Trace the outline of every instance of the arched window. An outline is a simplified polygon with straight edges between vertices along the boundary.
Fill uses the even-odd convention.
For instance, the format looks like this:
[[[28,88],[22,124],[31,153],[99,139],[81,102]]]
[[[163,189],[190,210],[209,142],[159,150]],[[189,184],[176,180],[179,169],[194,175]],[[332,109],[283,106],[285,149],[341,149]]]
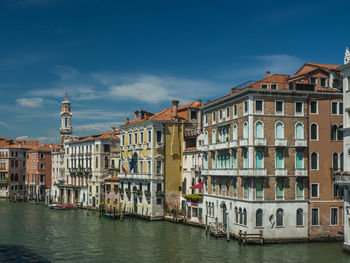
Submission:
[[[105,168],[108,168],[109,166],[108,158],[109,157],[105,156]]]
[[[239,216],[238,209],[239,208],[235,207],[235,223],[237,223],[238,225],[239,221]]]
[[[277,208],[276,217],[276,226],[283,226],[283,209],[279,208],[278,210]]]
[[[256,157],[255,168],[263,168],[263,153],[260,151],[259,150],[256,154]]]
[[[248,168],[248,155],[247,151],[244,151],[243,154],[243,168]]]
[[[297,182],[296,187],[296,196],[298,200],[299,200],[303,199],[304,195],[304,186],[302,182]]]
[[[276,123],[275,132],[275,138],[278,139],[283,139],[284,137],[284,127],[282,122],[278,122]]]
[[[278,182],[276,185],[276,199],[279,199],[277,200],[283,199],[284,195],[284,187],[282,182]]]
[[[239,223],[242,224],[243,223],[243,219],[242,208],[239,208]]]
[[[98,168],[98,157],[96,157],[95,162],[95,168]]]
[[[208,145],[208,133],[206,130],[204,140],[204,145]]]
[[[233,168],[237,168],[237,152],[234,152],[233,155]]]
[[[343,171],[344,169],[344,162],[343,157],[344,159],[343,154],[342,152],[340,155],[340,170]]]
[[[255,129],[255,137],[258,138],[262,138],[264,137],[263,132],[263,125],[261,121],[257,121],[259,122],[256,122]]]
[[[256,199],[262,199],[263,197],[263,187],[262,183],[256,183]]]
[[[231,162],[231,157],[230,153],[227,153],[226,156],[226,163],[225,168],[231,168],[231,164],[230,166]]]
[[[318,127],[316,123],[312,123],[314,124],[311,124],[311,140],[318,140]]]
[[[343,127],[343,125],[339,125],[338,129],[337,130],[337,140],[343,140],[343,131],[341,130]]]
[[[233,128],[233,140],[237,140],[238,136],[237,125],[234,125]]]
[[[214,128],[212,131],[212,144],[215,144],[216,142],[216,132]]]
[[[243,224],[246,225],[247,225],[247,211],[244,207],[243,214]]]
[[[245,122],[243,128],[243,138],[248,138],[248,124],[249,123]]]
[[[184,180],[182,184],[182,194],[185,195],[186,194],[187,186],[187,180],[185,177]],[[208,211],[207,212],[208,214]]]
[[[331,127],[331,140],[335,140],[337,139],[337,135],[338,125],[334,124],[332,124]]]
[[[263,211],[260,209],[259,208],[256,212],[256,227],[262,227],[263,225]]]
[[[212,168],[216,168],[216,163],[215,152],[211,152],[212,162]]]
[[[312,152],[314,153],[311,153],[311,169],[316,170],[318,169],[318,154],[316,152]]]
[[[297,152],[296,157],[296,169],[303,169],[304,167],[304,162],[303,158],[304,160],[303,153],[301,152]]]
[[[207,169],[208,169],[208,157],[206,152],[204,155],[204,168]]]
[[[283,153],[279,151],[277,152],[276,153],[276,169],[279,169],[284,168]]]
[[[303,226],[303,209],[299,208],[298,210],[297,208],[296,217],[296,225],[299,226]]]
[[[295,138],[298,139],[304,139],[304,128],[302,123],[297,123],[296,126],[295,131],[296,129],[295,134]]]
[[[332,163],[333,165],[333,169],[334,171],[338,171],[338,153],[333,153]]]

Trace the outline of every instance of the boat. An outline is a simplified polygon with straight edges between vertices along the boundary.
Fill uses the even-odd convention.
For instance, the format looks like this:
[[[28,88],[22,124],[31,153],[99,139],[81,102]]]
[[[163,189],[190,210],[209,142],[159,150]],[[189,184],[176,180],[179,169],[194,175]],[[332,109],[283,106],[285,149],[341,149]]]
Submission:
[[[49,205],[47,206],[51,209],[60,210],[68,210],[75,209],[75,206],[71,205],[65,205],[55,204],[51,204],[53,205]]]

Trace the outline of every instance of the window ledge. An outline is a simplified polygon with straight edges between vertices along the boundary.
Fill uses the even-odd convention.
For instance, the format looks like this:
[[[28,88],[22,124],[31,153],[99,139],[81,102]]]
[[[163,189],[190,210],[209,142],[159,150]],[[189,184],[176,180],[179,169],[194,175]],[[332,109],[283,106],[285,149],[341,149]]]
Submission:
[[[305,228],[305,226],[303,225],[298,226],[297,224],[296,228]]]
[[[274,228],[280,228],[281,229],[286,227],[284,226],[277,226]]]

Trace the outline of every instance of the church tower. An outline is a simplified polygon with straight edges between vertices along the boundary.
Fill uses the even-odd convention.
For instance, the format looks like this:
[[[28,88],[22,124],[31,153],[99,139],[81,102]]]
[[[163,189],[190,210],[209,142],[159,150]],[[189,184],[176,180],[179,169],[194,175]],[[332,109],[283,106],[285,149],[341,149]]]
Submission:
[[[348,46],[346,49],[344,60],[344,65],[350,63],[350,52]]]
[[[66,91],[64,102],[63,100],[62,102],[61,113],[60,112],[61,118],[61,125],[60,130],[61,140],[61,144],[63,144],[65,140],[70,140],[72,137],[72,132],[71,119],[72,115],[71,110],[71,103],[68,99],[68,95]]]

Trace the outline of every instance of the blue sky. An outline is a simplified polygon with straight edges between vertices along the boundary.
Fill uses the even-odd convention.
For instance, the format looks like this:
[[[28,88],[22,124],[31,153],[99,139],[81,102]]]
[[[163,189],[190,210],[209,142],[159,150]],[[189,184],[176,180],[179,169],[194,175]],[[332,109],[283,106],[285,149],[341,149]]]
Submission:
[[[349,20],[350,1],[221,1],[143,0],[118,1],[70,0],[0,0],[0,111],[0,137],[38,139],[44,142],[58,142],[60,104],[67,87],[72,105],[74,134],[80,136],[109,130],[112,125],[117,126],[133,114],[134,109],[143,109],[154,112],[171,105],[171,99],[179,99],[182,104],[195,99],[212,99],[227,93],[231,87],[247,80],[257,80],[264,77],[265,72],[293,74],[304,62],[312,62],[332,64],[342,64],[346,45],[350,47]]]

